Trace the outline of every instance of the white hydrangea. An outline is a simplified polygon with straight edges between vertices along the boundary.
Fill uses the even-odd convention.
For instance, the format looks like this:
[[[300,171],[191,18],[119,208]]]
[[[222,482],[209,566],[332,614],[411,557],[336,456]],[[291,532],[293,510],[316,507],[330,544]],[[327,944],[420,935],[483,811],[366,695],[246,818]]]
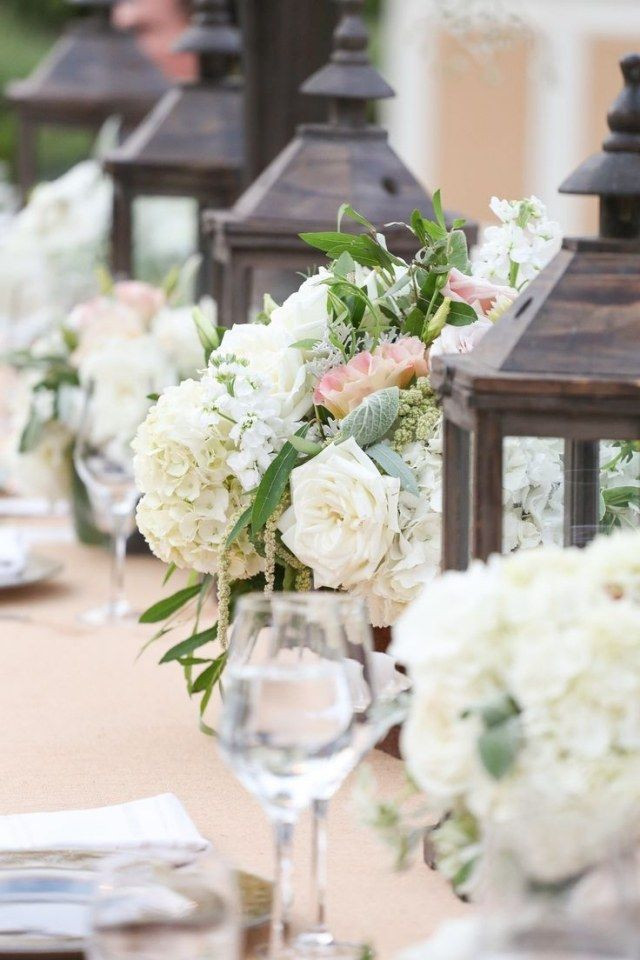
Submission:
[[[576,873],[600,853],[635,805],[640,772],[640,614],[637,604],[640,534],[628,533],[598,540],[584,551],[549,547],[473,565],[466,574],[449,573],[431,583],[397,623],[394,652],[410,669],[414,690],[411,714],[403,735],[403,749],[413,776],[426,792],[428,801],[439,814],[461,804],[485,826],[493,822],[527,822],[527,830],[535,831],[536,814],[544,813],[532,844],[530,869],[540,878],[557,879]],[[481,762],[476,741],[483,726],[476,708],[505,696],[513,698],[519,712],[520,742],[513,767],[500,779],[491,778]],[[557,831],[548,830],[553,818],[563,826]]]
[[[550,261],[561,248],[561,229],[558,223],[549,219],[545,206],[536,196],[520,201],[510,201],[492,197],[491,210],[502,223],[498,226],[490,226],[485,231],[482,243],[474,254],[473,274],[497,284],[515,286],[519,289],[534,278]]]
[[[255,488],[285,440],[295,429],[297,423],[280,417],[281,402],[270,395],[268,381],[251,370],[246,362],[216,352],[208,369],[199,381],[188,380],[165,391],[140,428],[134,441],[136,482],[143,496],[138,509],[138,525],[154,552],[166,562],[205,573],[217,573],[222,548],[231,526],[251,501],[249,494]],[[233,580],[250,577],[262,569],[263,562],[244,533],[233,543],[229,558],[229,574]]]
[[[165,562],[203,573],[215,574],[230,522],[250,503],[236,479],[231,475],[227,461],[230,424],[215,410],[215,403],[224,389],[216,380],[206,378],[199,381],[187,380],[166,390],[140,427],[133,443],[136,482],[143,495],[137,510],[138,526],[156,555]],[[261,569],[262,562],[245,536],[241,535],[230,550],[230,575],[234,578],[247,578]]]

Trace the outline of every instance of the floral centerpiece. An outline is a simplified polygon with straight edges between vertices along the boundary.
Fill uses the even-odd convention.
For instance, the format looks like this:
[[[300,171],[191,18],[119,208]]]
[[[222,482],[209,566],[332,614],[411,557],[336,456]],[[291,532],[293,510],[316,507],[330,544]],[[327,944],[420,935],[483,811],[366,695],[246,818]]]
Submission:
[[[64,323],[39,339],[28,349],[12,353],[8,359],[20,372],[15,408],[16,431],[11,480],[19,493],[74,501],[79,537],[90,542],[102,539],[89,525],[88,500],[73,469],[71,452],[80,417],[85,389],[91,384],[104,426],[129,444],[149,407],[148,394],[156,395],[169,386],[195,374],[204,362],[204,352],[193,321],[193,307],[177,307],[184,284],[179,275],[174,273],[163,290],[138,281],[112,282],[108,276],[103,277],[104,294],[75,306]]]
[[[187,670],[191,692],[201,692],[203,711],[224,665],[230,610],[236,596],[247,589],[307,589],[311,587],[350,591],[367,599],[372,624],[390,626],[438,572],[440,552],[442,465],[441,412],[429,382],[429,359],[438,353],[471,351],[559,247],[559,229],[537,199],[491,202],[500,223],[488,229],[472,266],[461,221],[446,225],[438,192],[434,195],[435,222],[415,212],[408,227],[415,235],[418,252],[410,263],[394,256],[369,222],[345,205],[335,232],[303,235],[307,242],[326,253],[331,264],[310,277],[279,307],[268,296],[257,323],[203,331],[209,360],[202,376],[166,390],[141,427],[135,440],[137,481],[142,494],[137,523],[155,553],[167,563],[193,572],[199,579],[146,612],[146,622],[166,622],[159,633],[184,623],[185,604],[192,603],[196,616],[192,634],[170,649],[163,659],[179,661]],[[505,501],[507,549],[560,539],[562,519],[562,446],[554,440],[514,439],[506,443]],[[635,452],[615,450],[603,486],[617,486]],[[213,590],[217,580],[218,624],[200,628],[203,597]],[[342,216],[355,219],[362,233],[340,231]],[[625,483],[626,497],[634,498],[636,488]]]
[[[364,814],[403,854],[423,835],[428,813],[437,826],[428,829],[435,863],[462,894],[474,894],[487,841],[496,836],[518,854],[522,867],[544,892],[561,888],[607,858],[622,834],[630,846],[640,838],[640,710],[640,532],[623,531],[597,538],[584,550],[551,546],[472,564],[466,573],[449,572],[433,581],[397,623],[392,651],[408,668],[412,683],[409,715],[402,733],[402,750],[414,788],[425,800],[417,815],[410,803],[376,802],[364,789]]]

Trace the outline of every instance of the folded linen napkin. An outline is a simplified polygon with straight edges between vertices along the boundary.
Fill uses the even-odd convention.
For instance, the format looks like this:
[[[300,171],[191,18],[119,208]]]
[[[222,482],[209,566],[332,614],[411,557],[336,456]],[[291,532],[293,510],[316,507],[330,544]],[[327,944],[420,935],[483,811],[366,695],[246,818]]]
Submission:
[[[27,558],[27,549],[21,534],[17,529],[10,527],[0,527],[0,579],[7,579],[18,575],[25,569]]]
[[[109,851],[151,845],[178,845],[201,850],[206,844],[177,797],[171,794],[164,794],[114,806],[82,810],[0,816],[0,852],[14,851],[75,850]]]

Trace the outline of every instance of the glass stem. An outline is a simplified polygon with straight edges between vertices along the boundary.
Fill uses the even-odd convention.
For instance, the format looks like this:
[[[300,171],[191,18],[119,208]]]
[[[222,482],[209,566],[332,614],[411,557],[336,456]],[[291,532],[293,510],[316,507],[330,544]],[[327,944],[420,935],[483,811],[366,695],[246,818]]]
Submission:
[[[126,602],[125,593],[125,567],[127,540],[127,518],[115,514],[113,518],[112,553],[110,595],[109,605],[111,612],[115,615],[120,607]]]
[[[279,960],[288,944],[290,925],[290,915],[293,898],[292,874],[293,868],[293,847],[294,824],[289,821],[277,818],[274,822],[274,828],[276,851],[276,867],[274,889],[274,901],[272,909],[269,950],[268,954],[269,960]]]
[[[313,880],[314,886],[315,920],[314,933],[322,934],[327,933],[326,918],[327,868],[327,824],[328,800],[316,799],[313,804]]]

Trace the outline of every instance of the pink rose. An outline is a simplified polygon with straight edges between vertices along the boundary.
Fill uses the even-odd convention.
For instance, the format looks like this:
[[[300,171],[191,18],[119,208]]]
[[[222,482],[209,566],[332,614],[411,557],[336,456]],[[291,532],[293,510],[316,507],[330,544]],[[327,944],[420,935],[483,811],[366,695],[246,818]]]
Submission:
[[[418,337],[407,337],[392,343],[383,343],[376,347],[373,352],[366,351],[356,355],[347,364],[336,367],[326,373],[319,382],[314,393],[314,404],[324,406],[336,419],[341,419],[358,406],[364,398],[379,390],[393,386],[406,387],[415,377],[426,376],[428,369],[424,344]]]
[[[143,323],[148,324],[166,303],[166,296],[162,290],[143,282],[130,280],[118,282],[114,285],[114,296],[117,301],[133,310],[139,316]]]
[[[456,302],[466,303],[473,308],[480,318],[486,318],[495,305],[498,298],[506,298],[511,304],[515,299],[518,293],[513,288],[494,284],[484,279],[465,275],[460,270],[453,268],[449,275],[447,283],[442,290],[442,295]]]
[[[68,327],[77,333],[79,344],[73,355],[74,362],[78,364],[90,353],[101,348],[103,344],[115,338],[128,340],[137,338],[145,334],[144,324],[138,314],[124,304],[105,297],[97,297],[75,307],[68,318]]]

